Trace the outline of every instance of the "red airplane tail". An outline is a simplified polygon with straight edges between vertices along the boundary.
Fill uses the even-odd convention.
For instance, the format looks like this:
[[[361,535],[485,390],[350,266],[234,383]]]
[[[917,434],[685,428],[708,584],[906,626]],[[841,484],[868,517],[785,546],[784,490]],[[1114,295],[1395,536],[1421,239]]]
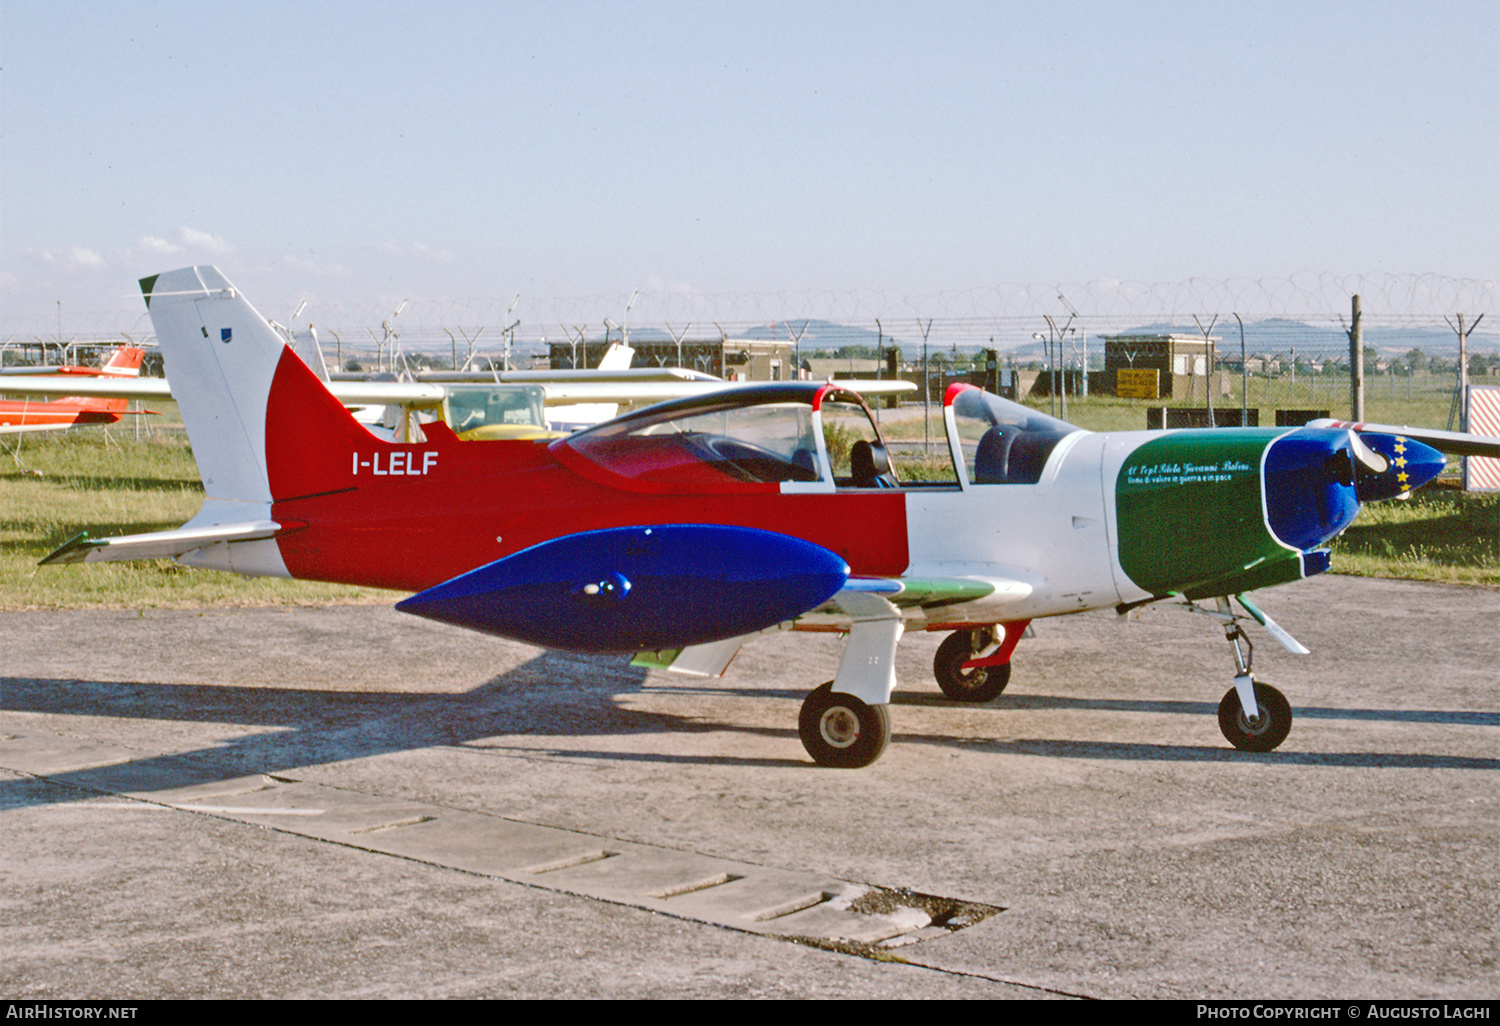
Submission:
[[[350,452],[375,448],[410,449],[380,441],[359,424],[282,338],[216,268],[204,266],[177,270],[142,280],[141,285],[209,499],[248,503],[263,503],[340,492],[351,487]]]
[[[137,377],[146,351],[138,347],[128,345],[117,348],[100,368],[69,367],[63,369],[63,373],[93,377]],[[82,422],[112,423],[119,420],[121,415],[127,411],[129,400],[125,398],[110,398],[79,396],[69,396],[58,401],[75,407],[85,414],[105,414],[109,416],[86,416]]]
[[[141,364],[145,355],[145,350],[139,347],[131,346],[120,346],[102,366],[101,371],[104,375],[115,376],[138,376]]]

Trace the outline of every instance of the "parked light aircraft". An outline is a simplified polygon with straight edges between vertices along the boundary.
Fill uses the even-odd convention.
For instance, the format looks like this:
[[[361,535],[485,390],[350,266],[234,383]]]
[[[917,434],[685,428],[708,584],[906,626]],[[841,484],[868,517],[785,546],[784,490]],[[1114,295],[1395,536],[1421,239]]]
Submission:
[[[461,417],[472,417],[484,406],[496,419],[481,417],[476,428],[491,429],[500,424],[521,425],[517,419],[536,395],[542,397],[540,415],[524,425],[528,430],[482,430],[478,437],[517,436],[539,437],[550,432],[563,432],[607,419],[622,404],[637,404],[702,395],[731,387],[732,383],[713,376],[677,368],[634,368],[618,364],[629,359],[629,347],[613,346],[600,367],[584,369],[501,371],[483,375],[467,372],[422,373],[416,381],[354,379],[320,373],[322,358],[308,333],[277,332],[346,408],[363,411],[358,418],[383,437],[408,441],[420,439],[419,423],[434,419],[449,420],[455,405],[462,407]],[[0,391],[28,395],[77,395],[123,401],[127,399],[165,399],[173,397],[171,382],[163,379],[95,379],[73,386],[61,384],[57,375],[34,374],[0,379]],[[907,381],[858,379],[841,382],[842,386],[870,397],[913,392],[917,386]],[[457,428],[463,435],[473,429]]]
[[[1292,710],[1281,692],[1254,679],[1248,622],[1254,620],[1294,653],[1305,650],[1244,594],[1328,569],[1328,541],[1350,524],[1362,503],[1403,494],[1436,476],[1446,459],[1408,433],[1357,432],[1345,427],[1091,433],[963,384],[945,395],[946,465],[936,482],[903,481],[891,469],[879,427],[859,397],[829,382],[746,386],[660,403],[560,439],[463,441],[444,423],[427,424],[425,442],[380,442],[359,426],[216,268],[198,266],[143,279],[142,287],[208,493],[202,511],[178,530],[102,539],[79,536],[45,559],[46,564],[171,556],[187,566],[385,587],[414,593],[396,605],[405,612],[546,647],[589,652],[636,652],[671,668],[716,675],[755,634],[780,627],[844,631],[848,636],[836,679],[813,690],[801,707],[798,734],[815,763],[838,767],[868,766],[887,746],[896,645],[905,630],[950,630],[933,667],[943,692],[961,701],[989,701],[1006,686],[1016,645],[1033,619],[1173,599],[1216,617],[1233,651],[1235,679],[1219,706],[1220,727],[1234,747],[1266,752],[1287,737]]]
[[[38,393],[24,386],[34,377],[8,376],[0,382],[0,390],[16,394],[64,394],[63,398],[51,401],[0,399],[0,434],[64,429],[87,424],[108,424],[118,422],[127,412],[128,398],[101,398],[89,395],[84,381],[112,380],[136,380],[145,351],[135,346],[119,346],[101,368],[64,366],[40,378],[49,387]]]

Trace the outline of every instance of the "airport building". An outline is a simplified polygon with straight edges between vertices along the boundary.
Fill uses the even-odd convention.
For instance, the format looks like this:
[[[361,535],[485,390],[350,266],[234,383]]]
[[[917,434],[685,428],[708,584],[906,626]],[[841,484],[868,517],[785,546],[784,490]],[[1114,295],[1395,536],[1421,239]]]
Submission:
[[[1197,335],[1160,334],[1105,336],[1103,384],[1106,390],[1123,397],[1151,399],[1172,399],[1204,402],[1207,398],[1210,379],[1217,378],[1218,395],[1223,393],[1227,383],[1222,371],[1215,370],[1216,347],[1219,337]]]

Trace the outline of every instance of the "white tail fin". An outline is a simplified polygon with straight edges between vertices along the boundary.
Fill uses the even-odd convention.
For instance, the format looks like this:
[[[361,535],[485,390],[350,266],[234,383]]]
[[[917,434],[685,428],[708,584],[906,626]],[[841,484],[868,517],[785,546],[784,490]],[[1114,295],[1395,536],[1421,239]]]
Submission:
[[[320,380],[326,383],[329,379],[327,367],[314,327],[311,324],[306,332],[291,332],[291,344],[295,352],[309,367]]]
[[[575,430],[611,419],[618,414],[619,405],[612,403],[558,405],[547,410],[547,425],[554,430]],[[608,346],[596,369],[600,371],[615,371],[629,369],[633,360],[634,348],[616,341]]]
[[[269,503],[271,499],[265,456],[266,409],[271,383],[285,345],[282,339],[215,267],[193,267],[164,273],[140,282],[176,399],[184,420],[209,500]]]
[[[602,370],[619,370],[626,369],[631,366],[634,354],[634,348],[619,342],[610,345],[601,359],[597,369]]]

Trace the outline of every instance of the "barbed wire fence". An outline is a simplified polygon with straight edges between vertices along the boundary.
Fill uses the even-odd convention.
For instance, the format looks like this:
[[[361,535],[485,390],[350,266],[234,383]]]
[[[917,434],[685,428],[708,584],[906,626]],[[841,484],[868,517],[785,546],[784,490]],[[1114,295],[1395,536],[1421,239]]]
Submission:
[[[596,342],[609,338],[706,340],[767,339],[794,342],[796,355],[899,351],[902,375],[927,378],[974,370],[987,350],[996,350],[1006,368],[1062,367],[1077,421],[1091,427],[1077,410],[1086,391],[1098,401],[1111,389],[1088,388],[1103,372],[1106,337],[1132,334],[1197,336],[1217,339],[1203,389],[1224,404],[1327,409],[1335,416],[1349,415],[1351,296],[1361,296],[1366,372],[1366,416],[1443,426],[1454,421],[1459,327],[1467,327],[1470,370],[1476,383],[1500,383],[1500,314],[1494,314],[1500,281],[1429,274],[1346,275],[1307,273],[1293,276],[1153,283],[1100,279],[1084,283],[1008,284],[924,295],[888,290],[817,289],[715,294],[676,288],[580,297],[497,296],[460,299],[412,299],[398,311],[357,304],[320,303],[314,318],[326,356],[367,366],[389,363],[398,353],[420,363],[447,366],[481,358],[525,366],[544,359],[551,343]],[[86,331],[61,340],[41,326],[9,324],[0,339],[8,363],[21,362],[50,347],[71,352],[127,341],[150,343],[149,324],[139,313],[69,316]]]

